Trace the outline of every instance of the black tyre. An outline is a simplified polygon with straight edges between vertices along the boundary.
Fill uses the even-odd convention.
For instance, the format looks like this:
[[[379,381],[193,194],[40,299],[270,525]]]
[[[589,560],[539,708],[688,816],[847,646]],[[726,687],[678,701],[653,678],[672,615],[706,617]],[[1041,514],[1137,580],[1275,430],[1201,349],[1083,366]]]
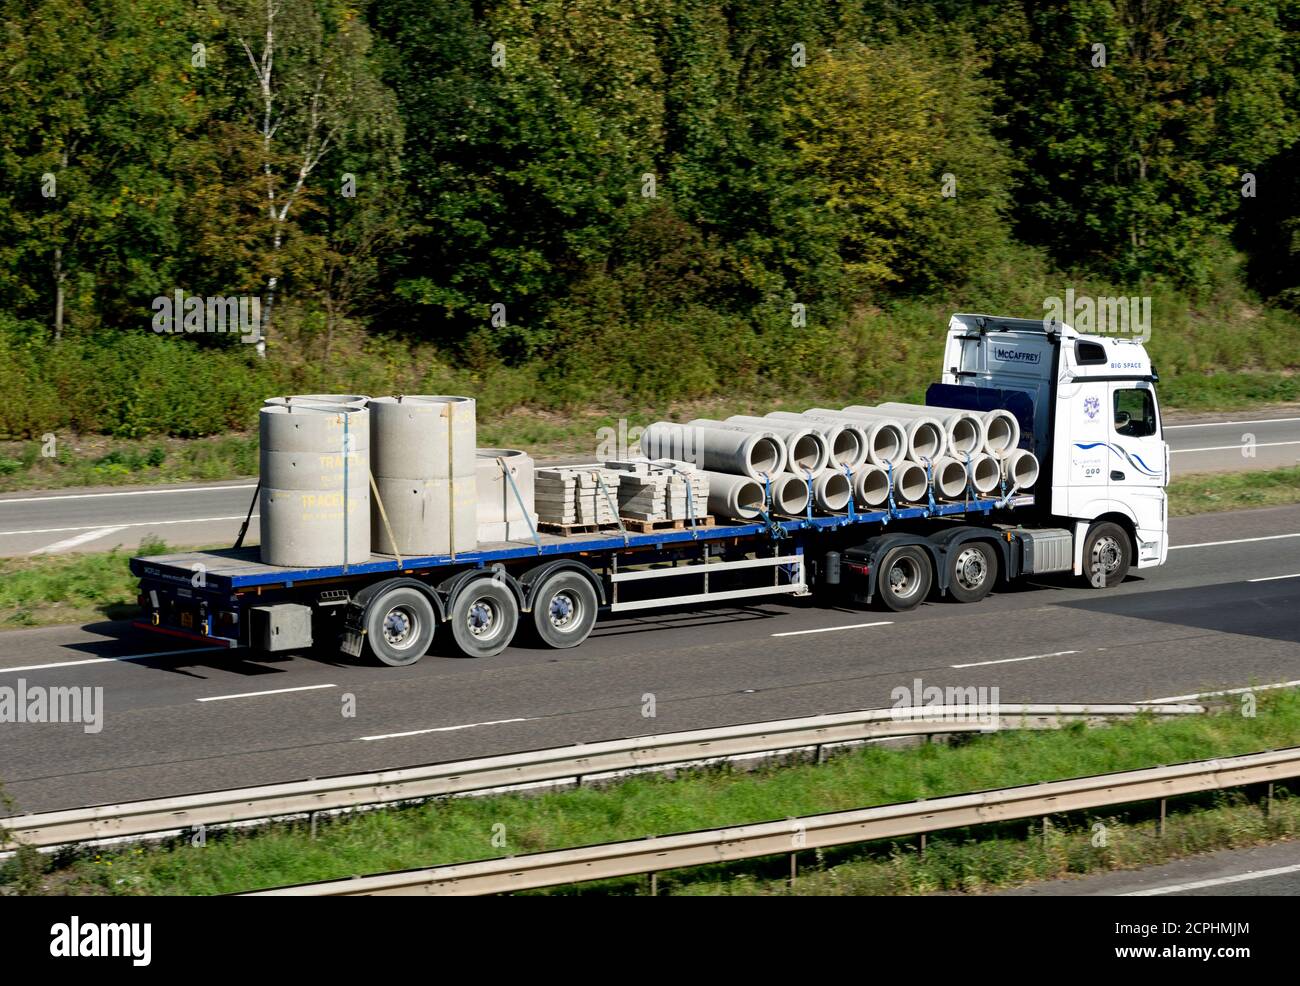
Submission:
[[[998,562],[996,550],[986,542],[969,541],[960,545],[949,553],[946,563],[947,569],[948,591],[956,601],[964,603],[978,602],[987,596],[995,585],[998,574]]]
[[[919,605],[926,597],[933,583],[933,571],[929,555],[915,544],[891,549],[885,555],[880,565],[877,580],[879,598],[887,608],[895,612],[909,611]]]
[[[560,571],[550,576],[536,589],[532,601],[533,626],[539,641],[550,647],[560,649],[576,647],[585,640],[595,625],[599,603],[596,591],[588,579],[574,571]]]
[[[430,598],[419,590],[409,586],[402,586],[378,594],[367,606],[365,616],[366,642],[373,656],[386,665],[398,667],[414,664],[426,653],[433,640],[436,627],[436,614]]]
[[[454,640],[465,656],[474,658],[495,656],[507,648],[517,629],[519,613],[516,596],[504,582],[491,578],[481,578],[463,587],[453,605],[450,619]]]
[[[1127,575],[1131,564],[1131,546],[1127,532],[1117,524],[1105,522],[1094,525],[1090,530],[1085,543],[1083,560],[1084,574],[1090,584],[1097,588],[1108,588],[1122,583]]]

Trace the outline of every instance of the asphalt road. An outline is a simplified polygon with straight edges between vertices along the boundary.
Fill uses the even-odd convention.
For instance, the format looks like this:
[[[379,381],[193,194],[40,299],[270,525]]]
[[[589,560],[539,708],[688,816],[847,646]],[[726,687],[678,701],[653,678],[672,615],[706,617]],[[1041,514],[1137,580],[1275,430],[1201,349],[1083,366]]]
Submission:
[[[82,489],[73,491],[0,495],[0,556],[77,551],[104,551],[118,545],[134,551],[146,537],[158,538],[175,547],[231,545],[249,508],[255,486],[250,480],[171,487]],[[1295,465],[1300,458],[1300,417],[1263,417],[1255,412],[1184,420],[1165,426],[1166,436],[1171,445],[1173,475],[1197,472],[1230,471]],[[1247,435],[1253,435],[1255,456],[1243,456],[1242,450]],[[248,536],[248,543],[258,543],[256,512]]]
[[[104,728],[90,734],[79,724],[0,724],[0,782],[24,812],[465,758],[634,735],[893,705],[896,687],[985,687],[989,702],[1122,702],[1176,698],[1204,691],[1300,679],[1300,506],[1173,519],[1170,563],[1103,594],[1063,578],[1002,592],[975,606],[932,602],[909,614],[890,614],[793,599],[606,619],[582,647],[566,652],[515,646],[495,658],[472,660],[434,653],[408,669],[377,668],[336,655],[267,656],[199,650],[179,652],[117,624],[33,629],[0,635],[0,684],[103,688]]]
[[[1002,892],[998,896],[1202,896],[1225,897],[1260,896],[1300,896],[1300,843],[1291,841],[1271,845],[1208,853],[1136,871],[1112,872],[1088,877],[1039,882]],[[1228,909],[1204,918],[1208,921],[1229,922],[1240,920]],[[1183,945],[1194,946],[1202,943],[1190,938]],[[1249,936],[1243,935],[1240,944],[1250,945]],[[1135,939],[1122,944],[1141,945],[1142,941]]]

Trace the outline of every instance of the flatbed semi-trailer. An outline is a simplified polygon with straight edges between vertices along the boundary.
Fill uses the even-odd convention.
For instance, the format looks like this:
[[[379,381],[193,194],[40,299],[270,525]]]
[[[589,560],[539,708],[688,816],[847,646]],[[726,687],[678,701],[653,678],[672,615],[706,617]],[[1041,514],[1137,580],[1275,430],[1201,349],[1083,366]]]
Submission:
[[[256,547],[132,558],[145,629],[230,647],[245,646],[273,652],[324,646],[398,666],[420,660],[438,632],[448,632],[467,656],[496,655],[522,630],[556,649],[577,646],[589,635],[599,614],[818,590],[901,612],[934,595],[974,603],[1000,584],[1027,575],[1073,571],[1101,589],[1122,582],[1130,569],[1162,564],[1166,558],[1168,450],[1161,436],[1152,369],[1140,341],[1081,335],[1066,326],[1033,320],[957,314],[950,322],[943,379],[926,394],[932,406],[1013,410],[1021,424],[1022,442],[1043,463],[1038,480],[1029,491],[963,499],[823,516],[765,517],[759,522],[720,522],[638,534],[616,528],[595,533],[543,534],[451,555],[411,557],[375,556],[359,564],[287,569],[261,563]]]

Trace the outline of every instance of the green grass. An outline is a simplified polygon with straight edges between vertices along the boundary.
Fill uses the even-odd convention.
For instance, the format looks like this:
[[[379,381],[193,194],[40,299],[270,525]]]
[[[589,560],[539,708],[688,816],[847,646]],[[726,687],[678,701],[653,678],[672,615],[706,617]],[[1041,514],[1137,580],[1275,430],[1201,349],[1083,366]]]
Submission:
[[[635,777],[608,788],[442,800],[413,807],[373,812],[327,821],[314,841],[304,824],[279,825],[256,831],[210,835],[202,848],[183,840],[164,847],[137,847],[72,859],[45,879],[63,892],[131,894],[210,894],[537,851],[768,820],[1220,756],[1294,745],[1300,737],[1300,693],[1261,694],[1256,715],[1248,718],[1236,712],[1165,722],[1148,719],[1091,730],[1080,725],[1055,732],[1004,732],[953,746],[930,745],[904,751],[862,747],[821,765],[773,766],[748,774],[723,768],[687,773],[673,780],[651,775]],[[9,870],[0,879],[18,879]]]
[[[1279,469],[1232,473],[1195,474],[1176,478],[1167,487],[1170,516],[1184,516],[1193,514],[1286,505],[1300,503],[1300,467],[1285,467]]]
[[[157,484],[193,481],[217,481],[257,475],[258,463],[258,437],[237,433],[201,439],[121,439],[92,435],[56,439],[50,456],[43,454],[49,447],[43,441],[0,442],[0,492],[27,489],[51,489],[72,487]]]
[[[120,548],[110,552],[98,553],[0,558],[0,627],[7,629],[62,623],[77,623],[103,619],[127,619],[139,613],[136,601],[138,586],[128,567],[129,556],[167,553],[168,547],[157,539],[145,538],[136,550],[128,552]]]

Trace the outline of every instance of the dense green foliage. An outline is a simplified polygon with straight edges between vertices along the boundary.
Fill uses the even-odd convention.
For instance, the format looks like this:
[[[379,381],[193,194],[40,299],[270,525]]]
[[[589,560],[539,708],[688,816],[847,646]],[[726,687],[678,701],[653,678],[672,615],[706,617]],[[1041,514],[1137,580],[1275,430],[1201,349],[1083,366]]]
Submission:
[[[1153,348],[1166,380],[1219,370],[1291,372],[1300,346],[1300,245],[1300,1],[938,0],[927,4],[877,0],[488,0],[352,2],[348,0],[0,0],[0,388],[0,436],[69,428],[125,436],[210,434],[246,426],[260,397],[288,389],[471,389],[495,409],[803,391],[870,399],[890,371],[896,397],[932,376],[946,309],[979,307],[1035,316],[1064,289],[1155,298]],[[180,290],[195,296],[257,296],[267,323],[265,359],[230,335],[155,334],[154,301]]]

